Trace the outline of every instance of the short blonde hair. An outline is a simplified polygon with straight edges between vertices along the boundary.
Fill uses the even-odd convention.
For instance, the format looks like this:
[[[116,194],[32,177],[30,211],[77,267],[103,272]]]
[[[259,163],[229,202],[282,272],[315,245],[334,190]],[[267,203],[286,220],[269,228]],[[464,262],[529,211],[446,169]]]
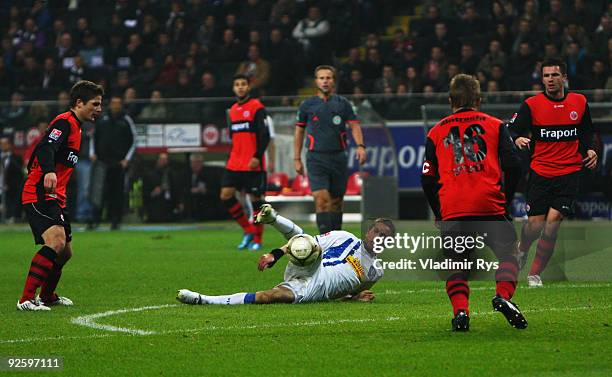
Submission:
[[[449,95],[452,107],[457,108],[475,108],[478,106],[481,96],[479,81],[475,77],[464,74],[458,74],[452,78],[450,84]]]

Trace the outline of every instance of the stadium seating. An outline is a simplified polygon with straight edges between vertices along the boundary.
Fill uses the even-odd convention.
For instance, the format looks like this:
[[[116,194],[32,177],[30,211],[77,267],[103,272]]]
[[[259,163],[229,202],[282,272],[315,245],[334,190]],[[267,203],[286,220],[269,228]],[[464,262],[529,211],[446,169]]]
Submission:
[[[346,195],[361,195],[361,190],[363,183],[363,178],[369,174],[366,172],[355,172],[349,177],[347,185]]]
[[[268,174],[267,183],[270,190],[266,191],[266,196],[275,196],[280,194],[284,190],[289,188],[289,180],[287,174],[280,172],[272,173]]]
[[[290,190],[286,190],[282,192],[282,195],[287,196],[303,196],[308,195],[311,193],[309,181],[306,175],[297,175],[292,182]]]

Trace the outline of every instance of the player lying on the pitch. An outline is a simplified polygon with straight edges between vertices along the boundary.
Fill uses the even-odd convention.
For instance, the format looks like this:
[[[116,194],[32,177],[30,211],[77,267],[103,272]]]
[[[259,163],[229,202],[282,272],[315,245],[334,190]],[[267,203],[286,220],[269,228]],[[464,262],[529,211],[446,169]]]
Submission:
[[[363,301],[372,301],[375,295],[369,290],[383,275],[383,268],[376,268],[376,255],[373,250],[374,237],[385,237],[395,235],[395,228],[390,219],[377,219],[370,225],[363,241],[351,233],[344,231],[333,231],[314,237],[321,251],[321,257],[311,264],[303,266],[288,262],[284,276],[284,282],[269,290],[252,293],[237,293],[230,295],[210,296],[184,289],[178,290],[177,301],[188,304],[216,304],[225,305],[287,303],[300,303],[326,301],[342,298]],[[256,222],[271,224],[289,240],[294,236],[303,234],[303,230],[290,220],[280,215],[268,204],[264,204],[256,218]],[[261,256],[258,265],[260,271],[273,266],[288,250],[288,244]]]

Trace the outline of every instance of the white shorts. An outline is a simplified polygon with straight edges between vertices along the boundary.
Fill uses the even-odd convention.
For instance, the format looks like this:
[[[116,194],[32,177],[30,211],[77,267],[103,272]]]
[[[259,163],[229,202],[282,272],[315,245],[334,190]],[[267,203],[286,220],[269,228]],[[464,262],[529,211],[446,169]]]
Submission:
[[[321,272],[321,267],[319,263],[305,267],[298,266],[288,263],[285,273],[285,281],[276,287],[283,287],[291,290],[294,295],[294,303],[301,303],[322,301],[326,301],[329,299],[327,296]]]

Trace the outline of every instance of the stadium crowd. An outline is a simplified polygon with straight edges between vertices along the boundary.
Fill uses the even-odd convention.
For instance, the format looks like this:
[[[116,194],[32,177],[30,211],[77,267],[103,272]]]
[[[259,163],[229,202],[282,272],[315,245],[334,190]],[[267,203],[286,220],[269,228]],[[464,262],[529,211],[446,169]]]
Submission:
[[[516,0],[477,1],[456,0],[426,1],[376,0],[137,0],[63,0],[58,1],[24,0],[0,2],[0,100],[8,104],[0,107],[0,133],[6,135],[33,127],[44,129],[52,116],[68,109],[68,89],[78,80],[87,79],[101,84],[108,96],[122,97],[125,112],[136,121],[182,120],[184,116],[204,117],[223,125],[228,102],[215,102],[199,107],[165,106],[163,98],[231,97],[231,77],[237,73],[244,73],[259,96],[285,96],[298,94],[300,88],[312,87],[312,68],[320,64],[334,64],[338,69],[338,93],[352,95],[357,107],[372,107],[389,120],[417,116],[420,102],[403,100],[394,95],[417,93],[431,94],[448,91],[449,79],[460,72],[477,76],[484,92],[541,90],[539,60],[560,55],[567,63],[570,89],[595,90],[589,100],[599,102],[609,99],[601,89],[612,89],[610,66],[612,59],[612,3],[602,0]],[[58,100],[57,105],[50,106],[43,103],[23,104],[35,100]],[[135,104],[133,99],[151,99],[149,105]]]

